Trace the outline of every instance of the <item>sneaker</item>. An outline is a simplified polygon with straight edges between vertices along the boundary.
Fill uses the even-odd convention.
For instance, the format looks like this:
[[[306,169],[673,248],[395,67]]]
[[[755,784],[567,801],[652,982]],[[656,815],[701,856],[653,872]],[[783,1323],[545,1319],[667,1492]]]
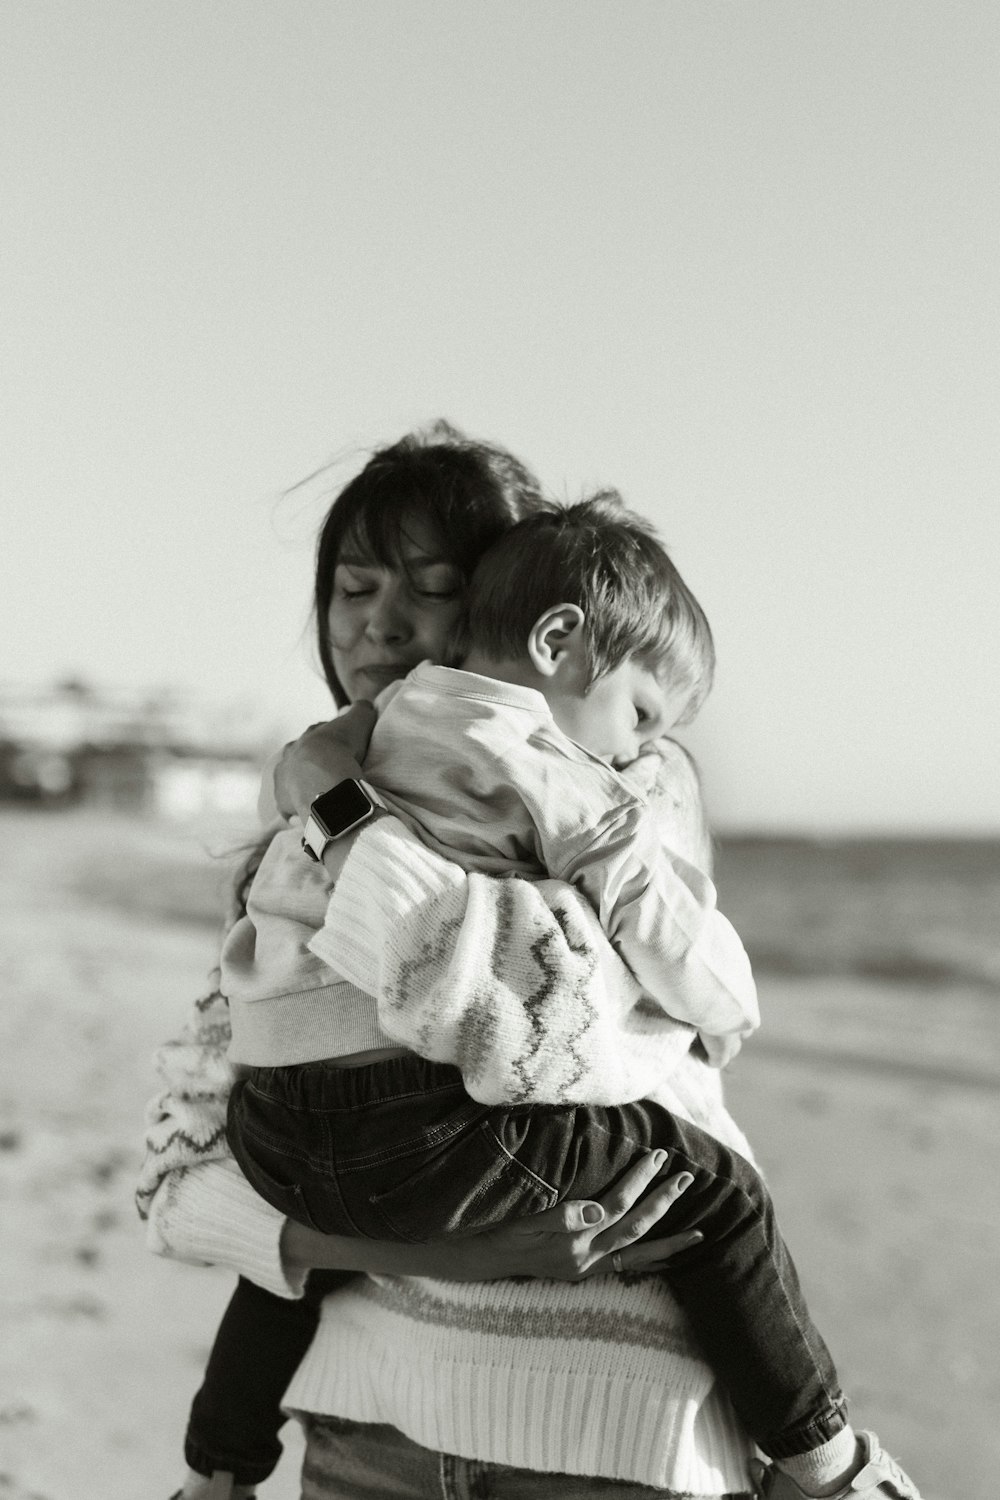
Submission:
[[[189,1471],[188,1479],[184,1487],[173,1494],[169,1500],[256,1500],[256,1493],[241,1485],[234,1485],[231,1473],[215,1471],[209,1479]]]
[[[841,1489],[825,1500],[922,1500],[919,1490],[893,1459],[882,1450],[877,1436],[869,1432],[858,1432],[858,1437],[863,1449],[863,1464],[858,1473]],[[777,1468],[754,1461],[755,1500],[809,1500],[805,1492],[786,1474]]]

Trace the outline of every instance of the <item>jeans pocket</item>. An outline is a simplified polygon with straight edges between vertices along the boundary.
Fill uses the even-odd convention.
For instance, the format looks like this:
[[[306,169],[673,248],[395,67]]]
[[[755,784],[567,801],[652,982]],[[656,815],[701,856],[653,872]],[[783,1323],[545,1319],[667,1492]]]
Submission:
[[[394,1238],[421,1242],[448,1234],[482,1229],[546,1209],[558,1200],[557,1190],[507,1152],[488,1121],[482,1121],[473,1128],[422,1154],[418,1165],[412,1166],[390,1187],[371,1195],[370,1206]]]
[[[239,1166],[255,1191],[272,1206],[289,1218],[308,1228],[326,1233],[335,1232],[323,1215],[317,1216],[311,1211],[296,1169],[299,1164],[294,1159],[277,1157],[272,1153],[268,1153],[268,1167],[262,1164],[260,1151],[247,1152],[245,1140],[244,1149],[236,1153]]]

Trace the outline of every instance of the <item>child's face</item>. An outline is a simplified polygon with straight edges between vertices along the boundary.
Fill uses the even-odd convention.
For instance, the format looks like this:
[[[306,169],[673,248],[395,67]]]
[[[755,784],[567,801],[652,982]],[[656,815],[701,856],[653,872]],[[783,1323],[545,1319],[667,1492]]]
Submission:
[[[587,694],[566,695],[546,694],[557,725],[570,738],[619,769],[633,762],[651,742],[665,735],[678,723],[687,705],[689,692],[663,683],[651,669],[636,658],[630,658],[592,684]]]

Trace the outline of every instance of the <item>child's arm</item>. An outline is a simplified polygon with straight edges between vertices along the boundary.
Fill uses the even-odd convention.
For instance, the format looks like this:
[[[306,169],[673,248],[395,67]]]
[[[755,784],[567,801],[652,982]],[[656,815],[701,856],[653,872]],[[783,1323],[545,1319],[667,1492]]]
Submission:
[[[642,796],[655,823],[662,844],[676,851],[709,877],[713,874],[714,847],[705,812],[700,776],[695,760],[679,742],[665,737],[649,748],[621,774],[626,783]],[[715,1068],[722,1069],[737,1056],[742,1046],[742,1038],[734,1032],[722,1037],[701,1030],[695,1052]],[[744,1144],[736,1147],[745,1154]]]
[[[665,842],[653,810],[638,802],[627,807],[588,844],[575,850],[559,873],[583,891],[598,915],[603,930],[642,986],[675,1019],[696,1027],[703,1035],[710,1055],[724,1055],[730,1045],[720,1039],[747,1037],[759,1024],[756,991],[748,958],[735,929],[716,907],[716,889],[707,875]]]

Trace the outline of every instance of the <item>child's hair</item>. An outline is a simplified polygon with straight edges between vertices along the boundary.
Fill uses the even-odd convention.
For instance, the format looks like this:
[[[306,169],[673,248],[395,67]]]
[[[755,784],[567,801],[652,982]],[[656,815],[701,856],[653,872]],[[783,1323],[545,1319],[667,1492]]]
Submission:
[[[373,452],[366,465],[334,499],[317,538],[314,601],[318,651],[324,674],[336,702],[342,705],[346,698],[335,671],[327,631],[327,618],[333,591],[334,571],[345,541],[357,544],[360,551],[382,566],[402,567],[401,535],[414,516],[428,522],[440,538],[451,561],[467,583],[483,552],[516,522],[544,503],[538,480],[513,454],[498,446],[472,439],[441,419]]]
[[[569,507],[548,506],[524,519],[493,544],[473,573],[460,643],[464,651],[474,648],[493,661],[521,657],[533,625],[547,608],[560,603],[576,604],[584,613],[589,685],[635,655],[675,687],[690,690],[681,723],[693,718],[710,690],[715,664],[714,644],[706,616],[670,559],[650,524],[626,508],[616,490],[603,490]]]

